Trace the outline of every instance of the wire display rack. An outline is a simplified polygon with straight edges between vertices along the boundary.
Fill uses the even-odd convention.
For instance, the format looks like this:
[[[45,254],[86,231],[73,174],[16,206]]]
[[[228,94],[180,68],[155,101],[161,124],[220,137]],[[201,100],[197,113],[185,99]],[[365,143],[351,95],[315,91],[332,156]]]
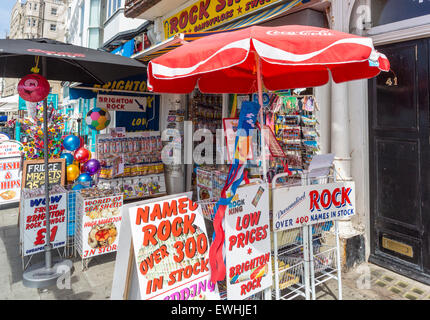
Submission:
[[[67,190],[67,212],[68,216],[67,231],[67,238],[65,254],[67,258],[71,258],[76,256],[75,243],[76,220],[77,211],[76,208],[76,201],[77,195],[76,197],[77,190]]]
[[[273,258],[274,288],[272,295],[277,300],[290,300],[298,298],[312,299],[316,300],[316,287],[329,280],[334,279],[338,282],[338,300],[342,299],[341,271],[339,247],[339,236],[338,221],[334,220],[282,231],[273,231]],[[275,176],[272,183],[272,189],[279,187],[285,187],[302,186],[314,184],[324,184],[336,182],[335,171],[331,169],[329,175],[319,177],[310,177],[308,171],[298,172],[292,175],[284,174],[280,174]],[[329,245],[326,238],[328,233],[333,231],[334,226],[335,245]]]
[[[281,231],[275,231],[272,226],[272,242],[273,254],[272,259],[273,263],[272,267],[274,279],[274,290],[272,290],[272,296],[277,300],[290,300],[298,298],[310,300],[310,290],[309,259],[305,258],[309,256],[309,249],[308,242],[303,240],[308,239],[308,228],[302,227]],[[279,187],[287,187],[300,186],[304,184],[304,180],[299,171],[294,171],[293,176],[286,173],[276,175],[272,182],[272,189]]]

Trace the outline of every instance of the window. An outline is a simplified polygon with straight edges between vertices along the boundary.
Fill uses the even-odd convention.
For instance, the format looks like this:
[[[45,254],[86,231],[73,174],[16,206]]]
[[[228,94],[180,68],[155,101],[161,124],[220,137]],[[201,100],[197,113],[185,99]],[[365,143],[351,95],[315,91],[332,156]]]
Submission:
[[[27,22],[28,26],[31,26],[31,20],[29,17]]]
[[[50,31],[56,31],[56,24],[50,24]]]
[[[32,25],[33,27],[36,26],[36,20],[34,19],[32,19]]]
[[[57,8],[55,7],[51,7],[51,15],[57,15]]]
[[[34,3],[34,10],[37,10],[37,3]]]
[[[372,9],[372,17],[373,27],[386,24],[421,16],[426,15],[430,13],[430,1],[414,0],[404,0],[400,1],[396,0],[376,0],[371,1]]]

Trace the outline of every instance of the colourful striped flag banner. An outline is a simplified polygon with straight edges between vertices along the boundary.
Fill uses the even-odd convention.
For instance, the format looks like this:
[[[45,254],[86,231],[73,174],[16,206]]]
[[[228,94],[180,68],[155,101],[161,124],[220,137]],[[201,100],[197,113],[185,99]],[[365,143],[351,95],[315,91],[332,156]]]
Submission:
[[[226,274],[225,259],[225,231],[223,226],[224,222],[225,212],[228,206],[236,193],[237,189],[243,180],[247,181],[247,177],[244,171],[248,157],[248,152],[250,151],[252,135],[252,130],[256,128],[256,122],[260,107],[258,103],[247,101],[243,101],[239,117],[238,128],[236,134],[234,158],[229,171],[226,182],[222,190],[220,199],[213,208],[215,214],[213,223],[214,227],[214,240],[210,248],[209,255],[211,270],[211,279],[212,283],[223,280]]]

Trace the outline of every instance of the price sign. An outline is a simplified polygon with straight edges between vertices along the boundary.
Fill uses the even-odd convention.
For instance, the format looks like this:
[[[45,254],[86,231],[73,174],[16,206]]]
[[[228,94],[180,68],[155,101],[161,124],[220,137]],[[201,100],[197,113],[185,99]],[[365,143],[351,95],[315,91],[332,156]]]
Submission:
[[[25,160],[23,164],[23,168],[22,183],[23,188],[31,189],[35,189],[44,186],[45,182],[45,167],[44,160]],[[65,159],[49,159],[48,169],[49,181],[50,185],[65,185],[65,171],[66,163]]]
[[[146,300],[155,299],[172,300],[219,299],[218,287],[210,282],[209,243],[203,218],[198,205],[190,200],[191,193],[171,197],[130,208],[129,210],[135,259],[138,275],[141,297]]]
[[[46,203],[45,197],[36,197],[24,199],[23,208],[21,212],[21,223],[20,223],[23,246],[22,247],[22,255],[26,256],[41,252],[44,250],[46,235],[46,220],[45,209]],[[53,248],[65,247],[66,242],[67,220],[67,197],[66,193],[58,193],[50,196],[50,241]]]

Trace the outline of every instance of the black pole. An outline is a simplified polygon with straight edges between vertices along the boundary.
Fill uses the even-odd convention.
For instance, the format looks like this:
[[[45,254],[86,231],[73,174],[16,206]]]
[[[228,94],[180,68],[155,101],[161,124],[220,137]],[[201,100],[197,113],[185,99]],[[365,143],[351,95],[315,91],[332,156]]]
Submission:
[[[45,177],[45,203],[46,201],[45,209],[46,217],[45,252],[45,266],[48,270],[52,268],[52,259],[51,252],[52,248],[50,240],[50,225],[49,202],[49,161],[48,138],[48,115],[47,108],[48,110],[47,98],[45,98],[43,102],[43,123],[44,145],[44,155]],[[47,71],[46,58],[42,56],[42,75],[47,79]]]

